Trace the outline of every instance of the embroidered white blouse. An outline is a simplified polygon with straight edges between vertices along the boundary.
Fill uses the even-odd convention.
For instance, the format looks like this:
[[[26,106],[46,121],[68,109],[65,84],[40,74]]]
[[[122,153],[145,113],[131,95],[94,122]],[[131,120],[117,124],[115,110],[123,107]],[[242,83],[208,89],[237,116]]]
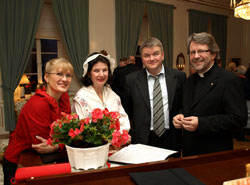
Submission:
[[[87,87],[84,86],[78,91],[73,99],[72,110],[72,112],[74,112],[78,114],[80,119],[84,118],[89,116],[93,109],[98,108],[103,109],[107,108],[110,111],[115,111],[119,112],[121,116],[119,120],[120,122],[120,130],[124,130],[122,129],[129,130],[130,128],[130,123],[127,115],[123,107],[122,107],[120,98],[110,87],[104,86],[103,93],[103,101],[101,101],[101,100],[94,89],[92,85],[91,85]]]

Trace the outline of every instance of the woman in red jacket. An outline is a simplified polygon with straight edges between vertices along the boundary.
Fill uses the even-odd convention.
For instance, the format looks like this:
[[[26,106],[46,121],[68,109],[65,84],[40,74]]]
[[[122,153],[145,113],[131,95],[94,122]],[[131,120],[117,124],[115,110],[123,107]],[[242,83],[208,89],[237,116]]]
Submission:
[[[67,93],[71,83],[73,75],[73,68],[71,64],[67,60],[63,58],[58,59],[53,59],[46,63],[45,70],[44,78],[46,83],[46,87],[42,89],[38,89],[36,92],[24,106],[21,111],[18,120],[15,131],[11,135],[9,140],[9,144],[6,150],[4,157],[3,163],[4,181],[4,185],[10,184],[10,179],[15,176],[15,170],[16,172],[19,157],[22,151],[33,148],[35,150],[39,153],[51,153],[57,150],[63,146],[55,146],[47,145],[47,140],[50,136],[49,137],[50,129],[50,124],[61,117],[61,112],[70,113],[71,111],[69,97]]]

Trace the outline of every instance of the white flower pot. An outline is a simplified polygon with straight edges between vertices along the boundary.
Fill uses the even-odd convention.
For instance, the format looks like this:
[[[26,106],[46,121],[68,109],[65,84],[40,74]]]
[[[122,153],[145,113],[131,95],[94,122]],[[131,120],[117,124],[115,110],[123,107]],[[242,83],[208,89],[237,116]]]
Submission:
[[[82,169],[86,170],[91,169],[96,169],[102,166],[104,166],[107,161],[108,157],[109,147],[110,144],[109,143],[98,147],[86,148],[77,148],[71,147],[66,145],[66,148],[70,165],[75,168],[78,169]]]

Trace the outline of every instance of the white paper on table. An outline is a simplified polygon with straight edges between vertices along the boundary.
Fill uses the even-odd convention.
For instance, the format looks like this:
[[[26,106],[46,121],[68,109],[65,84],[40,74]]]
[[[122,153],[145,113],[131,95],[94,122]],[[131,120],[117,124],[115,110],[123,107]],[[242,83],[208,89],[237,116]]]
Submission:
[[[109,157],[109,161],[114,162],[124,163],[131,164],[136,164],[150,162],[164,160],[169,156],[172,154],[177,153],[177,151],[170,150],[166,149],[159,148],[141,144],[130,144],[129,146],[125,147],[119,151],[115,153]]]

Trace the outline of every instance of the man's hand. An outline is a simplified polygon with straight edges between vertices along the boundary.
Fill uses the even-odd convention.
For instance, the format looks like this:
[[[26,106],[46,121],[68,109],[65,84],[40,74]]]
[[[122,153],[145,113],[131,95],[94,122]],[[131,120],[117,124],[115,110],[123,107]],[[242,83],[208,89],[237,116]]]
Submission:
[[[179,114],[177,115],[173,118],[173,122],[172,120],[174,126],[176,129],[180,129],[183,128],[182,124],[182,120],[184,117],[184,115],[183,114]]]
[[[193,131],[197,130],[198,126],[198,117],[192,116],[190,117],[186,117],[182,119],[182,125],[185,130],[189,131]]]

